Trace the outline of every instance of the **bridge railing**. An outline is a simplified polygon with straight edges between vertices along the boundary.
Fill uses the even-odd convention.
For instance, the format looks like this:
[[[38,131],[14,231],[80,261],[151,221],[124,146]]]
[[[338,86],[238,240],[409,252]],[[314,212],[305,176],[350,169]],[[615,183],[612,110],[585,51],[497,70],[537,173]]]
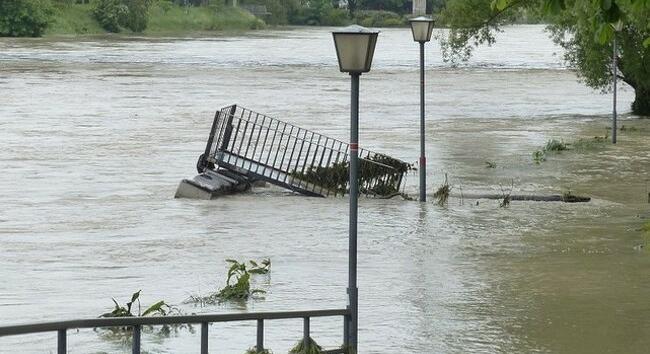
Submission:
[[[216,113],[204,155],[205,160],[204,166],[212,164],[243,174],[249,174],[290,189],[309,194],[324,196],[346,194],[348,189],[348,180],[349,144],[250,110],[233,104],[224,108]],[[376,192],[388,191],[395,192],[399,191],[403,177],[410,165],[400,160],[364,149],[359,149],[360,163],[360,191],[365,194],[383,194]]]
[[[334,317],[339,316],[343,317],[343,344],[340,348],[323,351],[330,354],[347,352],[343,349],[348,345],[347,326],[350,314],[347,309],[330,309],[326,310],[275,312],[241,313],[231,314],[213,314],[178,316],[132,317],[99,318],[39,323],[8,326],[0,326],[0,337],[46,332],[58,332],[57,354],[65,354],[67,350],[67,330],[85,328],[105,328],[112,327],[129,328],[132,332],[132,354],[141,354],[141,332],[142,326],[157,325],[191,324],[201,324],[201,354],[207,354],[209,349],[208,336],[209,323],[228,322],[257,321],[257,328],[256,347],[258,352],[264,352],[264,331],[265,321],[284,319],[303,319],[303,342],[308,343],[310,336],[310,319],[317,317]]]

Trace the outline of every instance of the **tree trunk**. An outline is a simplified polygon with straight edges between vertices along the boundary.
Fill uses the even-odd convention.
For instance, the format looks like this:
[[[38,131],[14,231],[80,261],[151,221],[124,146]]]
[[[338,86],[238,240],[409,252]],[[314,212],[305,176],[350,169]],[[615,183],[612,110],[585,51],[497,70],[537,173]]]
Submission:
[[[645,116],[650,116],[650,88],[640,86],[635,88],[635,99],[632,105],[632,109],[633,113],[638,115]]]

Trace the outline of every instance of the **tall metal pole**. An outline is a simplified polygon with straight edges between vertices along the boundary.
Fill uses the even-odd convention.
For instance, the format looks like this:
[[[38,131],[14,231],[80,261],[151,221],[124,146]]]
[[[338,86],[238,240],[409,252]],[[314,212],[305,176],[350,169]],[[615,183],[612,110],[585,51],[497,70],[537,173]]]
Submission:
[[[357,224],[358,202],[358,126],[359,104],[359,81],[360,73],[351,73],[352,82],[351,85],[351,119],[350,142],[350,169],[349,184],[350,182],[349,201],[349,279],[347,293],[348,291],[350,316],[349,336],[351,349],[357,352],[358,336],[358,299],[357,276]]]
[[[617,50],[616,31],[613,38],[613,56],[612,60],[613,64],[613,110],[612,131],[612,143],[616,145],[617,139]]]
[[[421,151],[419,163],[420,173],[419,171],[420,183],[420,196],[419,200],[422,202],[426,202],[426,168],[425,145],[425,81],[424,58],[424,42],[419,42],[420,46],[420,149]]]

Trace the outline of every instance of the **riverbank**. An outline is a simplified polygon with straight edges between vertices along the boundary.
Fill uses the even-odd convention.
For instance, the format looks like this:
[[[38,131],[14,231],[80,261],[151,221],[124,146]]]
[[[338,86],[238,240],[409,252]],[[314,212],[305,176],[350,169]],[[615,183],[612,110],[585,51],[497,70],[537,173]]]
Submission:
[[[148,26],[142,34],[147,35],[167,35],[171,34],[178,35],[209,31],[224,31],[233,32],[264,28],[266,26],[265,22],[243,9],[231,7],[225,7],[217,9],[212,7],[194,7],[162,6],[158,2],[150,8]],[[46,31],[45,36],[97,35],[111,33],[103,29],[93,14],[94,5],[88,4],[76,4],[74,5],[64,5],[56,6],[54,10],[54,19]],[[123,33],[133,33],[124,29]]]

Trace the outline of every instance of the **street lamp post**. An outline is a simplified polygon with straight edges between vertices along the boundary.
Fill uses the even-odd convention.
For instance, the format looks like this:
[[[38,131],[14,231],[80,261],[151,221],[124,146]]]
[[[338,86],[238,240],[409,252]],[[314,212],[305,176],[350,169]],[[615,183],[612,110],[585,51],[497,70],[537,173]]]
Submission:
[[[420,152],[421,152],[419,161],[420,193],[419,201],[426,202],[426,168],[425,145],[425,81],[424,58],[424,46],[426,42],[430,41],[434,24],[433,19],[421,16],[416,18],[411,19],[410,22],[414,41],[419,42],[420,48]]]
[[[612,65],[613,69],[612,73],[613,85],[613,98],[612,121],[612,143],[615,144],[617,143],[617,81],[618,77],[617,66],[617,58],[618,54],[617,45],[617,40],[616,36],[622,29],[622,23],[620,21],[612,25],[614,30],[614,34],[612,38]]]
[[[357,352],[358,338],[358,299],[357,276],[357,223],[358,201],[358,172],[359,168],[358,151],[358,126],[359,104],[359,79],[361,74],[370,71],[376,43],[379,32],[359,26],[354,25],[332,32],[339,64],[340,71],[348,73],[351,77],[351,112],[350,137],[349,210],[349,252],[348,307],[350,314],[346,322],[346,331],[345,336],[351,349]]]

